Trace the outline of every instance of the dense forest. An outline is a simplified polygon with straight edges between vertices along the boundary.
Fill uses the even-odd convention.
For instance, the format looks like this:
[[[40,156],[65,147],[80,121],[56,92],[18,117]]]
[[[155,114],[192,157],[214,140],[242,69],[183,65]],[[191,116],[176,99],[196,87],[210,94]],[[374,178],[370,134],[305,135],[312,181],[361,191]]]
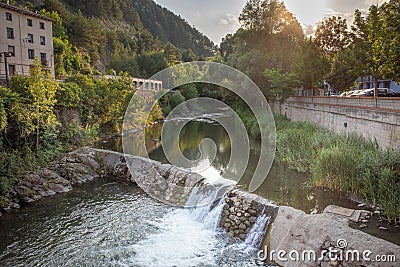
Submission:
[[[216,50],[216,46],[204,35],[189,25],[185,20],[150,0],[97,0],[83,1],[75,0],[71,1],[57,0],[36,0],[32,1],[15,1],[16,4],[40,12],[47,10],[44,14],[54,18],[59,22],[53,27],[55,40],[54,44],[56,56],[58,59],[68,53],[67,48],[71,44],[88,61],[93,65],[94,69],[103,73],[115,71],[125,71],[134,76],[147,77],[177,61],[190,61],[196,59],[204,59],[212,55]],[[56,71],[57,76],[69,74],[68,70],[59,67]],[[62,24],[62,30],[60,30],[59,24]]]

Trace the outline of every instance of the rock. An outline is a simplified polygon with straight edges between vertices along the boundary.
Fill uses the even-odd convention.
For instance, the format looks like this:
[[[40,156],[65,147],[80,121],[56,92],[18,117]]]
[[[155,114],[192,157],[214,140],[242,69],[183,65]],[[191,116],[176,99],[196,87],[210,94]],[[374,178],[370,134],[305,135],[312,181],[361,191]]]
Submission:
[[[17,203],[11,202],[9,206],[11,207],[9,208],[16,209],[20,208],[20,205]]]
[[[18,195],[22,196],[23,197],[28,197],[33,194],[33,191],[29,188],[23,185],[17,185],[19,186],[15,186],[14,188]]]
[[[337,260],[331,260],[330,262],[330,266],[338,266],[339,264]]]
[[[38,195],[33,195],[32,198],[36,201],[42,198],[41,194],[36,194]]]
[[[247,219],[248,218],[251,216],[250,214],[246,212],[244,215]]]
[[[28,182],[30,181],[23,180],[19,182],[19,184],[25,186],[29,188],[32,188],[32,183]]]
[[[235,216],[231,214],[231,215],[228,216],[228,217],[230,220],[235,221],[236,219],[236,217]]]
[[[42,186],[38,185],[36,185],[32,187],[33,190],[38,191],[42,190]]]
[[[56,192],[52,191],[54,190],[49,189],[46,191],[46,195],[49,196],[51,196],[56,194]]]
[[[246,234],[240,234],[239,237],[240,239],[245,240],[247,236]]]
[[[72,189],[69,187],[65,187],[62,185],[61,184],[49,183],[49,189],[55,191],[57,193],[64,193],[69,191]]]
[[[388,228],[380,226],[379,228],[380,230],[384,230],[387,231],[388,229]]]
[[[257,218],[255,217],[251,217],[250,216],[249,221],[252,223],[256,222]]]
[[[369,221],[365,219],[361,220],[362,223],[369,223]]]
[[[231,225],[230,223],[225,223],[224,226],[227,230]]]
[[[245,230],[246,228],[247,230],[247,226],[246,225],[242,223],[242,224],[239,225],[239,229]]]
[[[44,197],[48,196],[46,192],[43,190],[39,190],[38,193],[43,197]]]
[[[359,227],[360,228],[362,228],[360,229],[364,228],[368,226],[365,224],[360,224]]]
[[[248,212],[252,215],[257,215],[257,212],[253,209],[249,209]]]
[[[281,250],[286,251],[290,251],[294,249],[319,251],[323,243],[327,240],[335,242],[341,239],[345,239],[349,249],[360,251],[373,250],[374,255],[386,255],[399,253],[400,249],[399,246],[384,240],[372,236],[358,229],[354,229],[349,226],[348,219],[343,216],[325,213],[314,215],[309,215],[302,211],[290,207],[280,206],[276,218],[272,225],[270,232],[270,242],[269,249],[277,251]],[[286,262],[277,259],[276,263],[282,266],[317,266],[318,263],[311,265],[294,264],[290,265]],[[356,266],[376,266],[364,260],[360,256],[360,260]],[[384,263],[379,266],[393,266],[393,263]],[[324,267],[332,266],[328,260],[328,265],[319,265]],[[336,267],[341,265],[332,265]],[[345,266],[351,266],[347,264]]]
[[[22,201],[26,203],[31,203],[35,201],[31,198],[29,197],[22,197]]]

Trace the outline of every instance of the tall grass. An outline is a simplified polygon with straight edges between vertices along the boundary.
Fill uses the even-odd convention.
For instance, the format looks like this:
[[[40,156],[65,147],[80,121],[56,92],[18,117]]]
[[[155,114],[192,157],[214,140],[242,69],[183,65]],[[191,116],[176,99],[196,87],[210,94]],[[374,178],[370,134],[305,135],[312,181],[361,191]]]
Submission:
[[[300,171],[310,173],[310,180],[312,184],[340,191],[352,192],[370,202],[381,207],[389,222],[400,223],[400,152],[392,149],[381,150],[377,144],[355,135],[346,136],[337,134],[308,122],[293,122],[280,115],[275,115],[277,135],[277,144],[278,158]]]

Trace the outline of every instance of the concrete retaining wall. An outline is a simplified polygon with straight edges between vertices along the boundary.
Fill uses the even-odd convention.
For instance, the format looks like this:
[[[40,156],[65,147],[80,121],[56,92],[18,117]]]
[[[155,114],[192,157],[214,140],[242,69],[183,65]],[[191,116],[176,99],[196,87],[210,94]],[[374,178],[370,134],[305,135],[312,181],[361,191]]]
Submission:
[[[333,97],[290,97],[283,105],[277,102],[271,101],[270,106],[273,111],[287,116],[291,120],[309,121],[333,131],[342,134],[355,133],[369,140],[376,141],[382,148],[391,148],[400,149],[400,98],[367,98],[363,97],[359,98]]]

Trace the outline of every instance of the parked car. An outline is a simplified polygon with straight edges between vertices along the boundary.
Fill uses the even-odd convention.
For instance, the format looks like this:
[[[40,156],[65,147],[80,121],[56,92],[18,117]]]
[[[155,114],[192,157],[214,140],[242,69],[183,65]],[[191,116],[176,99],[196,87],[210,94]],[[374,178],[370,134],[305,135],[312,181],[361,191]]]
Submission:
[[[355,90],[350,92],[353,92],[346,96],[348,97],[352,97],[357,96],[357,94],[362,92],[364,90]]]
[[[345,97],[350,96],[348,95],[353,93],[353,91],[347,91],[342,93],[338,96],[341,97]]]
[[[367,89],[363,90],[359,91],[361,92],[355,93],[351,96],[357,97],[370,96],[374,96],[374,89]]]
[[[385,88],[378,88],[378,97],[386,97],[395,96],[399,96],[400,94],[395,92],[391,89]],[[356,94],[353,94],[353,96],[374,96],[374,88],[369,88],[371,89],[366,89]]]

